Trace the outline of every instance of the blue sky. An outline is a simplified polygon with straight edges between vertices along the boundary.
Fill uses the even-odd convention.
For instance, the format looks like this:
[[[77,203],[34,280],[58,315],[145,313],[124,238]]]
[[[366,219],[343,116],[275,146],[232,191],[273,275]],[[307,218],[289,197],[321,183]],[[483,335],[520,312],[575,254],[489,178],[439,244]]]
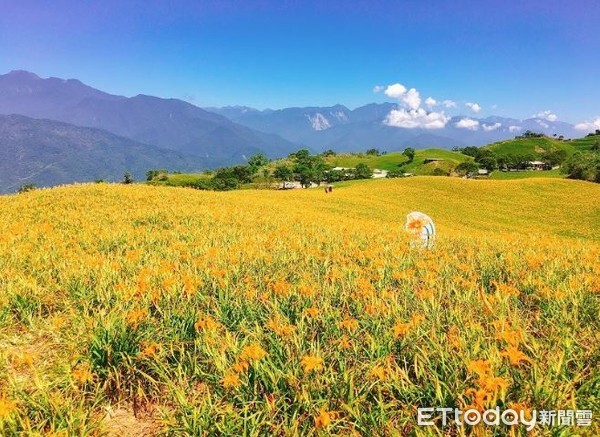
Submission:
[[[371,102],[391,100],[384,92],[374,93],[372,88],[397,83],[418,90],[423,101],[430,96],[439,102],[448,99],[457,103],[456,108],[446,108],[447,113],[483,116],[498,115],[526,118],[549,109],[561,120],[576,123],[600,117],[600,2],[594,0],[550,1],[463,1],[283,1],[156,1],[26,1],[0,0],[0,74],[15,69],[26,69],[44,77],[77,78],[90,85],[112,93],[130,96],[140,93],[168,97],[184,98],[200,106],[247,105],[263,109],[296,106],[322,106],[340,103],[352,108]],[[482,108],[476,113],[464,105],[468,102],[477,103]]]

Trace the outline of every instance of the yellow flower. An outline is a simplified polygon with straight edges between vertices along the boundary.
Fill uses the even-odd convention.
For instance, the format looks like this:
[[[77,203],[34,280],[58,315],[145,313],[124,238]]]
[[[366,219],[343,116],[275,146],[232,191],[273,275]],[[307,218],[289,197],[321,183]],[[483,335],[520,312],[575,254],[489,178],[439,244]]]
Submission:
[[[315,371],[321,370],[323,367],[323,361],[320,357],[308,355],[301,358],[301,364],[304,370],[304,372],[308,373],[314,370]]]
[[[351,348],[352,344],[348,337],[345,335],[344,335],[340,338],[339,343],[340,347],[343,349],[347,349]]]
[[[227,372],[221,380],[221,384],[222,384],[224,388],[237,388],[240,384],[240,378],[238,374],[239,373],[231,372]]]
[[[405,336],[408,332],[412,326],[411,323],[407,323],[397,322],[394,326],[393,330],[395,338],[401,338]]]
[[[488,360],[474,360],[469,363],[467,369],[472,372],[477,374],[480,377],[492,374],[491,362]]]
[[[146,345],[142,351],[142,356],[148,358],[156,358],[160,349],[159,345],[155,343],[151,343],[147,345]]]
[[[273,331],[278,335],[284,337],[290,336],[295,331],[295,327],[296,326],[284,323],[280,323],[279,318],[274,318],[267,322],[266,326]]]
[[[265,357],[267,353],[260,345],[255,343],[247,346],[243,349],[240,355],[240,359],[245,360],[252,360],[257,361]]]
[[[425,220],[420,218],[415,218],[407,223],[406,225],[406,229],[410,232],[417,234],[421,232],[424,226],[425,227],[428,223],[429,222]]]
[[[208,331],[217,329],[218,325],[218,322],[213,319],[213,318],[209,316],[203,317],[201,314],[194,326],[197,331],[203,330],[207,330]]]
[[[510,364],[514,366],[518,366],[522,360],[531,363],[531,361],[523,352],[519,350],[517,346],[509,345],[506,349],[500,353],[500,355],[509,359]]]
[[[387,373],[384,367],[380,365],[377,365],[369,371],[368,375],[382,382],[386,380],[386,373]]]
[[[495,393],[501,390],[506,390],[509,384],[508,381],[503,378],[490,375],[484,375],[477,380],[478,385],[482,388],[490,392]]]
[[[245,371],[248,370],[249,366],[249,364],[248,362],[244,360],[241,360],[234,364],[233,369],[235,372],[240,373]]]
[[[7,417],[17,410],[17,407],[15,402],[3,396],[1,397],[0,398],[0,419],[3,419]]]
[[[339,323],[339,324],[340,329],[345,329],[349,331],[354,331],[359,328],[358,327],[358,322],[356,319],[352,318],[346,318],[346,319]]]
[[[328,411],[324,408],[321,408],[318,415],[314,418],[315,427],[318,429],[326,428],[330,425],[332,418],[332,413]]]
[[[94,376],[90,370],[88,364],[86,363],[75,369],[71,373],[72,377],[81,385],[84,385],[89,382],[93,381]]]
[[[319,313],[319,309],[315,307],[311,307],[305,310],[305,311],[307,315],[313,318],[315,318],[317,317]]]
[[[130,311],[126,316],[126,321],[129,326],[136,329],[143,320],[147,318],[148,314],[147,310],[137,308]]]

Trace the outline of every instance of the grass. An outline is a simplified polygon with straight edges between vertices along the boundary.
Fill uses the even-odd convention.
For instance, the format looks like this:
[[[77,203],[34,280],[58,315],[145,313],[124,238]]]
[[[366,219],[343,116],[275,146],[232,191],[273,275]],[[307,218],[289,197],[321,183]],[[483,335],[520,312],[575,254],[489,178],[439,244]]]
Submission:
[[[210,173],[204,172],[199,173],[171,173],[167,175],[167,180],[162,181],[156,180],[149,183],[149,184],[154,185],[161,185],[168,186],[183,187],[192,185],[200,179],[207,179],[211,177]]]
[[[406,172],[422,175],[429,175],[437,166],[446,170],[453,168],[460,163],[468,160],[472,158],[459,153],[441,149],[421,149],[416,151],[413,162],[408,163],[408,158],[400,152],[392,152],[379,156],[360,154],[342,154],[326,158],[327,162],[333,166],[348,167],[354,167],[359,163],[364,163],[373,169],[382,169],[390,171],[398,171],[400,167],[404,168]],[[434,158],[442,160],[436,163],[424,164],[424,160]]]
[[[572,155],[577,150],[573,144],[580,144],[573,141],[561,141],[548,137],[542,137],[538,138],[519,138],[506,140],[488,145],[483,147],[493,151],[498,155],[515,155],[532,154],[539,158],[544,152],[559,149],[565,150],[568,156]]]
[[[592,136],[588,136],[576,139],[568,140],[568,144],[576,150],[581,151],[591,150],[593,145],[600,142],[600,135],[594,135]]]
[[[453,426],[416,427],[416,407],[547,409],[600,409],[599,337],[600,286],[599,185],[559,179],[504,181],[422,177],[391,180],[354,181],[328,195],[318,190],[206,192],[157,186],[96,184],[62,187],[0,197],[0,357],[0,435],[97,435],[119,429],[121,434],[200,435],[459,435],[493,432],[490,428],[472,430]],[[403,229],[405,215],[415,209],[431,215],[439,232],[434,250],[417,250]],[[539,435],[599,435],[596,417],[591,428],[540,427]],[[525,435],[524,429],[497,428],[496,435]]]

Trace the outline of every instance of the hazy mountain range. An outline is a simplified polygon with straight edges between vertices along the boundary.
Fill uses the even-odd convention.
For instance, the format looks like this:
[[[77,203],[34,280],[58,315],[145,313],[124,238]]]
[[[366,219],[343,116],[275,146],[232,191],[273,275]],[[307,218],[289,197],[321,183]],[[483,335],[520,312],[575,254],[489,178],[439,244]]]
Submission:
[[[536,117],[526,120],[496,117],[480,119],[469,116],[452,117],[442,129],[403,128],[388,126],[387,117],[398,106],[393,103],[370,104],[351,110],[345,106],[292,108],[262,111],[242,106],[203,109],[181,100],[139,95],[132,97],[116,96],[90,87],[75,79],[41,78],[33,73],[18,70],[0,76],[0,117],[0,175],[0,192],[13,191],[22,183],[45,185],[100,179],[117,180],[128,170],[139,178],[149,168],[166,168],[170,170],[193,171],[244,162],[251,155],[260,151],[273,158],[282,157],[304,146],[317,153],[330,148],[340,152],[361,151],[374,147],[388,151],[411,147],[450,147],[468,145],[480,145],[512,137],[526,130],[573,137],[582,135],[572,125],[558,121],[555,116]]]
[[[102,179],[110,181],[123,179],[124,172],[128,171],[137,179],[143,178],[146,171],[152,168],[166,168],[192,171],[210,166],[211,162],[204,158],[144,144],[99,129],[80,127],[56,121],[35,119],[19,115],[0,115],[0,193],[16,191],[22,184],[33,183],[39,186],[45,186]]]
[[[581,136],[581,132],[576,131],[572,125],[557,120],[551,115],[547,118],[535,117],[525,120],[492,116],[484,118],[478,118],[471,116],[456,116],[451,118],[443,129],[399,128],[385,124],[388,114],[398,106],[393,103],[373,103],[351,110],[344,106],[292,108],[260,111],[252,108],[241,106],[206,109],[225,116],[237,123],[266,132],[277,134],[291,141],[302,144],[316,150],[333,149],[337,151],[358,151],[373,147],[389,151],[410,146],[415,147],[434,147],[450,148],[454,146],[475,145],[482,145],[512,137],[527,130],[553,135],[569,137]]]
[[[32,73],[23,71],[14,71],[0,77],[0,114],[19,114],[34,118],[50,119],[75,125],[103,129],[118,135],[148,144],[218,160],[223,163],[238,162],[242,157],[260,150],[272,156],[278,156],[292,150],[296,145],[275,135],[266,134],[235,123],[223,116],[202,109],[178,99],[164,99],[140,94],[130,98],[108,94],[90,87],[74,79],[65,80],[56,78],[43,79]]]

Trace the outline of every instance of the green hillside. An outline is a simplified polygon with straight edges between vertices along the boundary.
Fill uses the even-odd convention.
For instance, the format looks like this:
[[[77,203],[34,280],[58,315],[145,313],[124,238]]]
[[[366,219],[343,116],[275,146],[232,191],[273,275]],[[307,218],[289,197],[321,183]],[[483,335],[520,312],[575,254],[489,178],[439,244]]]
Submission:
[[[441,149],[423,149],[421,150],[416,150],[415,156],[412,162],[408,164],[408,158],[400,152],[392,152],[378,156],[362,154],[340,154],[326,158],[326,161],[333,166],[346,167],[354,167],[360,163],[364,163],[373,169],[382,169],[390,171],[396,171],[402,168],[406,172],[422,175],[429,175],[437,168],[441,168],[445,171],[449,171],[460,163],[472,159],[460,153]],[[439,161],[424,163],[425,159],[438,159]]]
[[[562,141],[548,137],[535,137],[531,138],[517,138],[494,143],[483,147],[492,151],[497,155],[517,155],[532,154],[538,158],[544,153],[559,149],[565,150],[568,156],[572,155],[577,149],[573,144],[577,140],[569,141]]]
[[[594,145],[600,142],[600,135],[592,135],[581,138],[570,140],[566,143],[570,145],[576,151],[582,151],[591,150]]]

